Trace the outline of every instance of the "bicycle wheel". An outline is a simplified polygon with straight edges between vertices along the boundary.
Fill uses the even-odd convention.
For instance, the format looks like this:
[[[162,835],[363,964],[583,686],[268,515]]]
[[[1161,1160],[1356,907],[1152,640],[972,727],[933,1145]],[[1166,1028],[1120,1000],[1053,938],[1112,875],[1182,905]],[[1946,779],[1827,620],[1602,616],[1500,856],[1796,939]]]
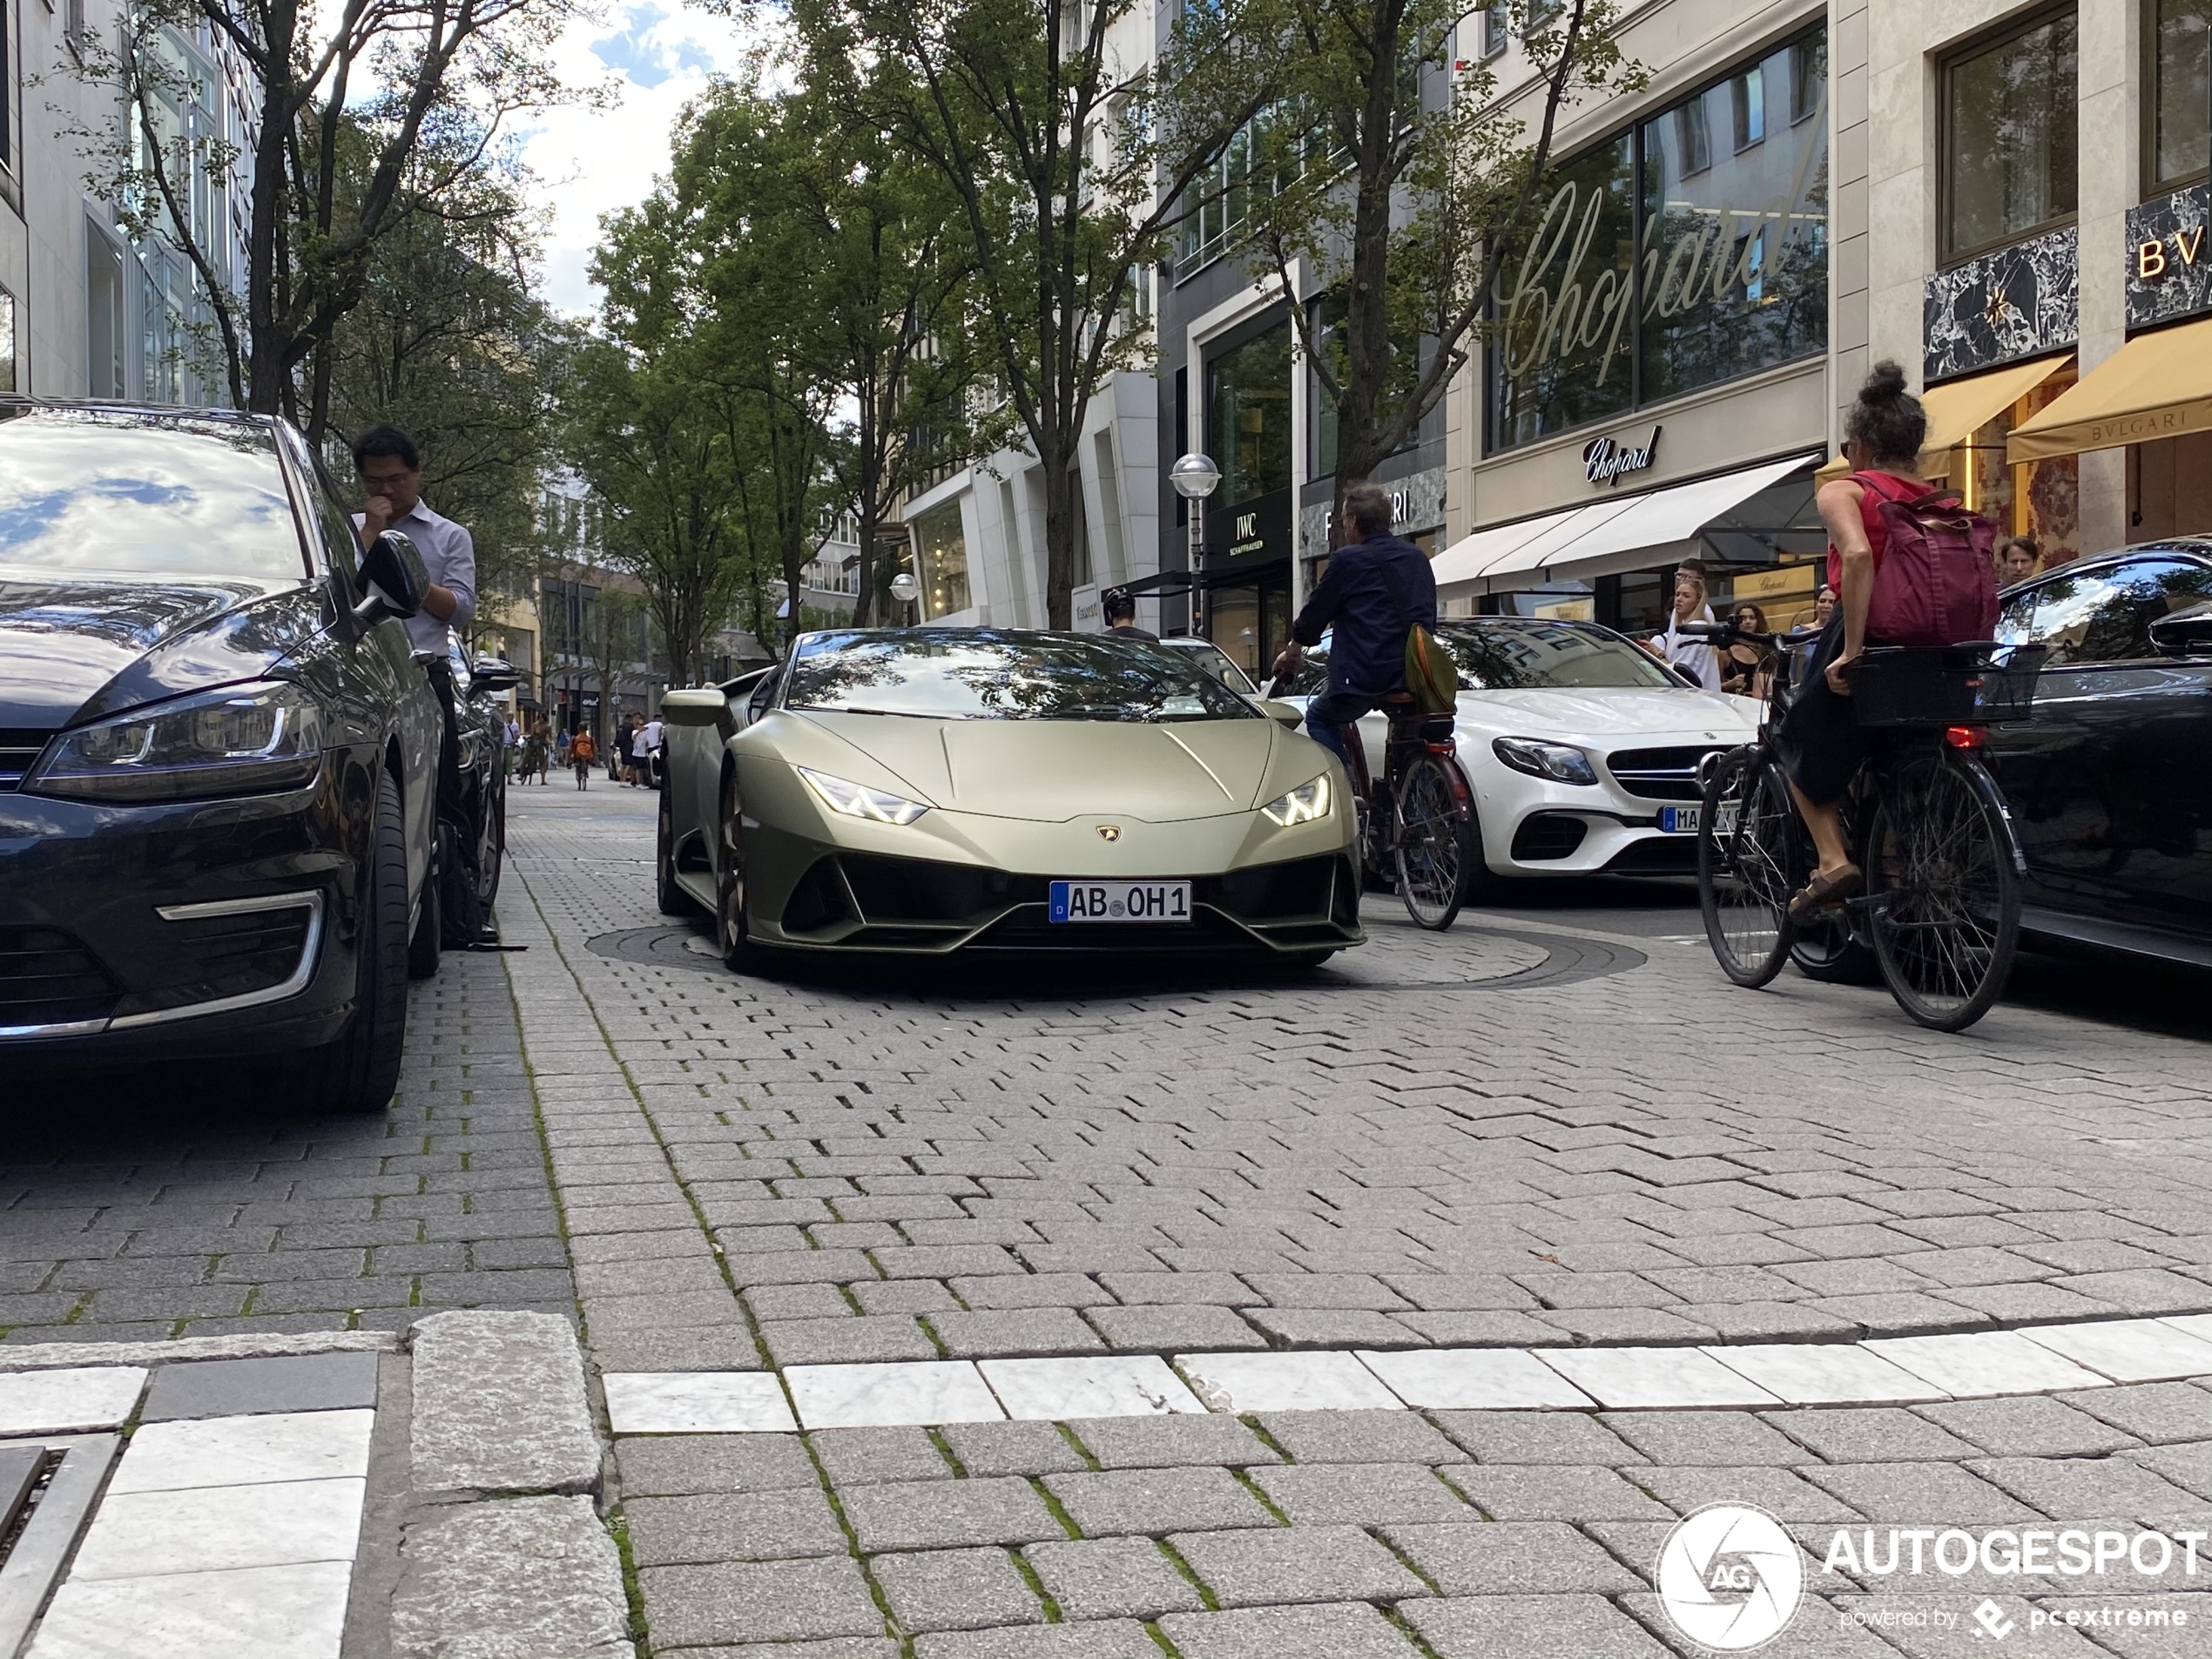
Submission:
[[[1942,751],[1910,760],[1885,792],[1866,846],[1870,926],[1882,973],[1900,1008],[1919,1025],[1944,1031],[1959,1031],[1979,1021],[2001,994],[2013,964],[2019,934],[2020,899],[2009,837],[1994,807],[1994,789],[1976,761]]]
[[[1460,908],[1468,872],[1480,852],[1474,843],[1472,817],[1460,798],[1460,785],[1440,756],[1424,752],[1413,757],[1401,777],[1395,802],[1396,860],[1399,893],[1413,920],[1422,928],[1439,931],[1450,927]]]
[[[1795,814],[1779,770],[1751,747],[1732,750],[1716,763],[1705,786],[1697,840],[1698,886],[1705,933],[1720,968],[1735,984],[1755,988],[1770,983],[1790,956],[1793,932],[1787,912],[1795,881]]]

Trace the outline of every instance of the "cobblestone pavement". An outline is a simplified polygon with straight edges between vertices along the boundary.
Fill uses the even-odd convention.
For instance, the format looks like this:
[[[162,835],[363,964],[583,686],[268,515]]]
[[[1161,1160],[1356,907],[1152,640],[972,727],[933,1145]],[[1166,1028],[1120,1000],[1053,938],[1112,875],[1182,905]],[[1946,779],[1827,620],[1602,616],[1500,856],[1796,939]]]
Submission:
[[[605,790],[517,794],[516,887],[502,907],[513,976],[590,1351],[606,1372],[752,1370],[828,1362],[1248,1349],[1847,1339],[2212,1308],[2201,1042],[2034,1008],[2005,1008],[1963,1038],[1918,1032],[1880,992],[1784,981],[1764,996],[1730,990],[1701,954],[1649,932],[1608,934],[1558,909],[1421,936],[1377,902],[1368,945],[1313,973],[833,966],[738,977],[651,906],[651,795]],[[1712,1500],[1758,1502],[1798,1528],[2121,1517],[2206,1522],[2212,1395],[2181,1381],[2084,1398],[1783,1413],[1288,1413],[624,1439],[621,1516],[655,1653],[782,1642],[787,1655],[1466,1655],[1606,1656],[1689,1651],[1651,1608],[1652,1560],[1672,1519]],[[1853,1602],[1893,1581],[1813,1575],[1830,1602],[1770,1650],[1790,1655],[1950,1654],[1974,1648],[1974,1590],[2035,1654],[2212,1654],[2212,1637],[2025,1627],[2079,1581],[1939,1579],[1951,1627],[1922,1601]]]
[[[435,979],[412,987],[408,1048],[398,1097],[387,1113],[356,1118],[301,1117],[286,1098],[227,1068],[150,1069],[85,1083],[26,1082],[6,1096],[7,1156],[0,1167],[0,1323],[10,1343],[401,1326],[430,1311],[479,1305],[573,1312],[573,1287],[552,1202],[506,974],[496,955],[448,956]]]

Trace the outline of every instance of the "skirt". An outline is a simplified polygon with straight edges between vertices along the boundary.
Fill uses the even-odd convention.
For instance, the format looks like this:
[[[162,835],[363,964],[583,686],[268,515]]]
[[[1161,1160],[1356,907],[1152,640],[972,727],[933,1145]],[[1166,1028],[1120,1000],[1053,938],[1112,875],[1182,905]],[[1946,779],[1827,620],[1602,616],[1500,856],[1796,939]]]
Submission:
[[[1776,738],[1777,749],[1787,775],[1809,800],[1823,806],[1840,799],[1848,790],[1869,752],[1867,733],[1858,725],[1851,697],[1838,695],[1828,684],[1826,668],[1844,652],[1844,624],[1840,612],[1831,617],[1812,651],[1810,665],[1792,691],[1792,698]]]

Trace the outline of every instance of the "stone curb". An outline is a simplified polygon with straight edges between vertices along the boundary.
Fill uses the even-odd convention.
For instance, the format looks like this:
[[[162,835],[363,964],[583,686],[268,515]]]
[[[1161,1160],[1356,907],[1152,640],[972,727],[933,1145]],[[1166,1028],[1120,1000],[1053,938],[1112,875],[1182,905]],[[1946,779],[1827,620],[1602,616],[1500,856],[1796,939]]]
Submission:
[[[470,1503],[446,1519],[410,1524],[401,1543],[401,1577],[392,1604],[391,1650],[395,1659],[626,1659],[632,1654],[618,1552],[587,1497],[546,1496]]]
[[[396,1352],[403,1349],[403,1336],[398,1332],[361,1331],[297,1334],[242,1335],[177,1339],[133,1342],[98,1341],[30,1345],[0,1348],[0,1372],[109,1365],[129,1366],[211,1359],[271,1358],[344,1352]]]
[[[439,1313],[417,1321],[409,1330],[408,1345],[413,1355],[412,1487],[418,1494],[456,1492],[597,1494],[601,1485],[601,1451],[589,1409],[582,1359],[572,1328],[558,1315],[523,1312],[469,1311]]]

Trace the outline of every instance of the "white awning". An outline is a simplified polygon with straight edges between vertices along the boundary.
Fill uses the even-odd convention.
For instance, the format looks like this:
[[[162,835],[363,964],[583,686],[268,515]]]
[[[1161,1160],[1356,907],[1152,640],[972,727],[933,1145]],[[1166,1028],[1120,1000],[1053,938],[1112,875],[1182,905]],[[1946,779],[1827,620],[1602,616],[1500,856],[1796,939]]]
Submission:
[[[1439,587],[1451,597],[1516,590],[1561,581],[1581,581],[1662,563],[1672,556],[1689,553],[1706,524],[1777,481],[1821,458],[1817,453],[1808,453],[1722,475],[1595,503],[1477,532],[1439,554],[1433,566]]]

